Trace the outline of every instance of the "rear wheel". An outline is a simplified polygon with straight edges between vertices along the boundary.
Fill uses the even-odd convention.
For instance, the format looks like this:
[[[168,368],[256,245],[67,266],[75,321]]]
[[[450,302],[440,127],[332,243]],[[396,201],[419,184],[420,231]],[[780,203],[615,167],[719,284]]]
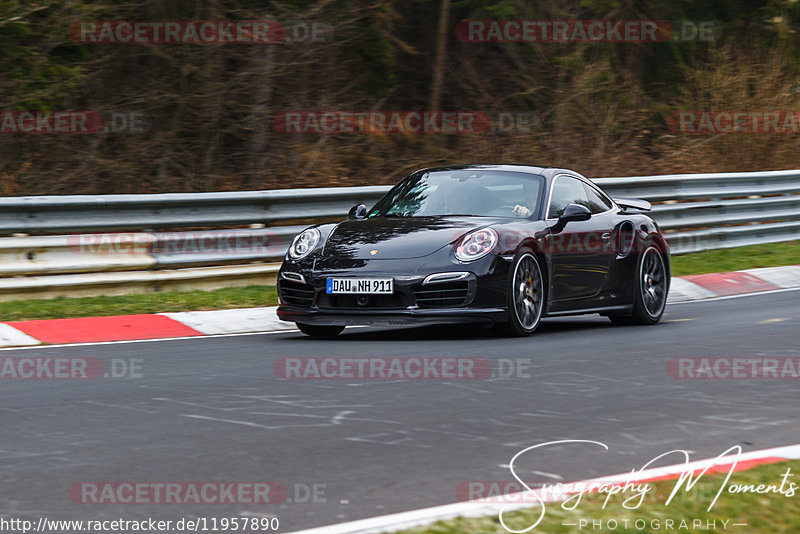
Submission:
[[[657,323],[661,318],[664,312],[667,297],[668,283],[667,271],[663,256],[655,246],[649,246],[640,257],[637,272],[634,290],[634,306],[631,315],[609,315],[610,320],[615,324],[629,325],[633,324],[644,325]]]
[[[538,326],[540,321],[544,304],[544,282],[539,262],[533,254],[526,252],[519,256],[515,261],[507,290],[508,314],[508,321],[498,326],[503,334],[516,336],[526,336],[532,334]]]
[[[344,330],[344,326],[313,325],[300,323],[296,323],[296,325],[301,332],[311,337],[324,338],[334,338]]]

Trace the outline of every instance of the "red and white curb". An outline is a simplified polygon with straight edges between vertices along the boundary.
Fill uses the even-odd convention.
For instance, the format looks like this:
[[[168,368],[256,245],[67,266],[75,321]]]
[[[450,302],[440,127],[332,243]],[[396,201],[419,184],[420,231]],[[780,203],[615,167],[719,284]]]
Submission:
[[[0,323],[0,346],[27,346],[40,344],[40,341],[9,325]]]
[[[534,507],[536,501],[530,492],[518,492],[494,498],[481,499],[439,506],[297,531],[289,534],[372,534],[392,532],[429,525],[436,522],[461,517],[486,517],[521,509]],[[760,465],[800,459],[800,444],[743,453],[737,458],[733,455],[716,458],[711,458],[684,463],[574,482],[565,485],[579,487],[633,483],[642,483],[676,479],[684,473],[698,475],[708,468],[707,473],[715,473],[746,470]],[[532,491],[545,503],[560,502],[552,492],[538,489]]]
[[[31,346],[42,344],[57,344],[123,341],[266,332],[296,329],[294,324],[281,321],[276,316],[276,306],[240,309],[85,318],[23,321],[0,323],[0,347]],[[800,266],[752,269],[746,271],[677,277],[672,279],[668,302],[681,302],[766,291],[800,287]]]
[[[0,347],[37,345],[44,344],[95,343],[104,342],[189,337],[212,335],[295,330],[295,324],[281,321],[277,318],[276,307],[255,308],[156,314],[23,321],[0,323]]]
[[[279,320],[276,313],[277,307],[263,307],[259,308],[232,309],[228,310],[167,313],[162,315],[208,335],[276,331],[281,330],[293,330],[297,328],[294,324]]]
[[[773,290],[800,287],[800,266],[786,266],[782,267],[760,268],[733,272],[683,276],[672,278],[668,302],[679,302],[725,296],[736,295]]]

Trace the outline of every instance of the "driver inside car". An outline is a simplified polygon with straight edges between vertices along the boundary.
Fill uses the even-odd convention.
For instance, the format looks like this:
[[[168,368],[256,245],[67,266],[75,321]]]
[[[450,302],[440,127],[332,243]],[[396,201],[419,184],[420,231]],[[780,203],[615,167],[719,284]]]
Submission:
[[[532,216],[532,210],[527,206],[535,206],[537,202],[537,198],[539,194],[538,186],[536,188],[534,183],[525,183],[523,186],[523,192],[524,204],[516,204],[512,209],[513,214],[522,218],[526,218]]]

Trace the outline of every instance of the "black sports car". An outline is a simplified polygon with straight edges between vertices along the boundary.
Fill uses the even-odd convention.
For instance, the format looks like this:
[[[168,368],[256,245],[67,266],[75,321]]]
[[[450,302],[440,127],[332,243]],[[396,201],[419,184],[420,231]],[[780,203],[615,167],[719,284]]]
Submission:
[[[488,323],[512,335],[533,334],[543,316],[600,313],[616,324],[652,324],[659,321],[664,311],[670,278],[668,246],[655,221],[640,212],[651,209],[648,201],[610,198],[584,176],[566,169],[511,165],[472,165],[421,169],[402,180],[369,210],[362,204],[352,208],[345,222],[312,226],[294,238],[278,274],[279,319],[295,322],[301,331],[311,336],[334,337],[348,325],[417,325],[437,323]]]

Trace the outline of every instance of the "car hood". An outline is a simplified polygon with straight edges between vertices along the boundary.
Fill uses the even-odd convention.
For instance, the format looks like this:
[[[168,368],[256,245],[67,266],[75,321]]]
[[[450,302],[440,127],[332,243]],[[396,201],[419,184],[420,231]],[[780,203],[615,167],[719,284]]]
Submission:
[[[337,225],[327,239],[322,254],[327,257],[345,257],[355,259],[399,259],[414,258],[426,256],[451,243],[468,232],[497,223],[498,219],[483,217],[450,216],[452,217],[380,217],[345,221]]]

